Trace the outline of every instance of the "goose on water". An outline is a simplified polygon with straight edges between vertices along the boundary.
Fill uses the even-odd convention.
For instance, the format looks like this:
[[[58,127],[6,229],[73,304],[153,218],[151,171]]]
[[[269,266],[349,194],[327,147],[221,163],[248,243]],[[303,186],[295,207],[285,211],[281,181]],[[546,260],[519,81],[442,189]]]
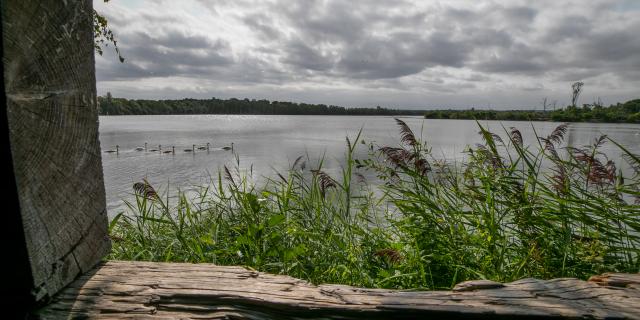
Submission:
[[[158,145],[158,149],[151,149],[148,151],[153,152],[161,151],[162,149],[161,150],[161,145]]]
[[[172,146],[172,150],[167,150],[162,153],[167,154],[171,153],[175,154],[175,148],[176,147]]]
[[[194,146],[193,144],[191,149],[184,149],[185,152],[191,152],[195,150],[195,144]]]
[[[221,148],[224,150],[233,150],[233,143],[232,141],[231,146],[225,146]]]
[[[138,151],[146,151],[147,149],[147,144],[145,141],[144,147],[136,147],[135,150]]]
[[[206,146],[200,146],[196,149],[201,150],[209,150],[209,147],[210,143],[208,142],[207,141]]]
[[[119,147],[120,146],[116,145],[116,149],[114,150],[107,150],[104,152],[109,153],[119,153]]]

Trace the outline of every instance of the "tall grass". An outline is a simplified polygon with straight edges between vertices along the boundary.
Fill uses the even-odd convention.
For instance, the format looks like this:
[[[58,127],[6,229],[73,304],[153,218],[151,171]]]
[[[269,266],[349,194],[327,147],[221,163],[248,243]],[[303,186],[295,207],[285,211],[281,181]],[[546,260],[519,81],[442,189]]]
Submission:
[[[289,275],[320,283],[338,283],[369,287],[443,289],[465,280],[482,278],[508,282],[525,277],[585,277],[606,271],[638,272],[640,268],[638,249],[640,242],[640,158],[605,136],[582,148],[561,147],[567,125],[561,125],[548,135],[526,142],[516,128],[504,129],[501,136],[478,125],[484,143],[467,149],[467,161],[450,163],[433,157],[427,144],[419,140],[402,120],[396,120],[400,128],[399,146],[378,146],[362,141],[360,135],[346,142],[345,158],[340,177],[332,177],[324,171],[321,159],[312,169],[307,168],[308,159],[298,158],[286,174],[278,174],[259,187],[249,182],[247,174],[225,168],[209,186],[201,187],[196,198],[179,191],[176,198],[171,198],[168,191],[162,197],[147,181],[135,184],[135,202],[127,202],[128,210],[112,219],[109,230],[114,244],[110,258],[130,260],[209,262],[224,265],[242,265],[259,270]],[[604,142],[617,144],[634,170],[627,178],[599,151]],[[356,148],[367,148],[368,156],[356,160]],[[375,176],[378,182],[368,183],[364,176]]]

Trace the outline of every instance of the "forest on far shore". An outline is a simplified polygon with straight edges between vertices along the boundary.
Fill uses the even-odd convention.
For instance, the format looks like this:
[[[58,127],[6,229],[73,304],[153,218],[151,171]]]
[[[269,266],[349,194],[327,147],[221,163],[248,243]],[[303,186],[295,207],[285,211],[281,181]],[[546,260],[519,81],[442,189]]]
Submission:
[[[550,111],[534,110],[508,110],[504,111],[490,110],[477,110],[473,108],[468,110],[422,110],[392,109],[379,107],[373,108],[347,108],[333,105],[301,103],[250,99],[216,99],[144,100],[119,98],[115,98],[108,94],[104,97],[98,97],[99,115],[155,115],[178,114],[250,114],[273,115],[419,115],[429,119],[462,119],[495,120],[546,121],[573,122],[613,122],[640,123],[640,99],[631,100],[624,103],[613,104],[607,107],[597,103],[591,104],[585,104],[581,107],[575,106],[569,106]]]
[[[272,115],[417,115],[421,116],[425,114],[425,110],[403,110],[378,107],[374,108],[347,108],[333,105],[315,104],[250,99],[219,99],[215,98],[207,99],[156,100],[130,100],[122,98],[114,98],[108,93],[106,97],[98,97],[99,115],[152,115],[175,114],[249,114]]]
[[[500,111],[490,110],[477,110],[473,109],[467,110],[433,110],[425,111],[425,118],[430,119],[466,119],[489,120],[543,121],[572,122],[595,122],[618,123],[640,123],[640,99],[636,99],[621,103],[613,104],[607,107],[597,103],[591,104],[585,104],[581,107],[573,106],[569,106],[551,111],[515,110]]]

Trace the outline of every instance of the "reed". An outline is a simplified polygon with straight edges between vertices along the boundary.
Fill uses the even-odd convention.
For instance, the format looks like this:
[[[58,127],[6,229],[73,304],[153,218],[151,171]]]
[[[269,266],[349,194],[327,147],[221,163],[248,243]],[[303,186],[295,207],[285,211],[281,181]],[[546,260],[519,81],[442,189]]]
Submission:
[[[464,162],[450,162],[433,157],[427,143],[419,140],[404,121],[396,120],[401,130],[398,146],[380,146],[362,141],[359,133],[353,140],[347,139],[344,164],[338,176],[330,176],[323,168],[322,158],[313,165],[308,156],[298,158],[286,173],[279,173],[260,186],[249,183],[251,173],[225,167],[207,186],[199,187],[197,197],[178,190],[159,192],[145,181],[134,185],[136,201],[126,203],[128,209],[111,220],[110,233],[114,244],[110,258],[130,260],[208,262],[224,265],[244,265],[258,270],[294,276],[317,283],[339,283],[366,287],[443,289],[468,279],[514,280],[522,278],[586,277],[603,272],[640,272],[640,204],[640,158],[604,135],[591,145],[578,148],[562,146],[567,126],[561,125],[548,135],[537,137],[537,141],[525,141],[517,128],[504,129],[502,134],[490,132],[478,124],[483,143],[465,150],[468,156]],[[626,176],[600,150],[604,143],[616,144],[634,170]],[[355,157],[357,148],[365,148],[367,156],[359,159]],[[377,183],[369,183],[365,177],[375,177]]]

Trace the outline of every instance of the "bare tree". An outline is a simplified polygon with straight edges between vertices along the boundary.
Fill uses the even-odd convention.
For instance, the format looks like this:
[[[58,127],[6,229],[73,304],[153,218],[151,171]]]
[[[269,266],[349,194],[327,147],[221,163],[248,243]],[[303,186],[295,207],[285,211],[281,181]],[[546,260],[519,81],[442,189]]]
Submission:
[[[577,104],[578,99],[582,89],[582,87],[584,84],[584,83],[579,81],[572,84],[572,106],[575,108]]]

